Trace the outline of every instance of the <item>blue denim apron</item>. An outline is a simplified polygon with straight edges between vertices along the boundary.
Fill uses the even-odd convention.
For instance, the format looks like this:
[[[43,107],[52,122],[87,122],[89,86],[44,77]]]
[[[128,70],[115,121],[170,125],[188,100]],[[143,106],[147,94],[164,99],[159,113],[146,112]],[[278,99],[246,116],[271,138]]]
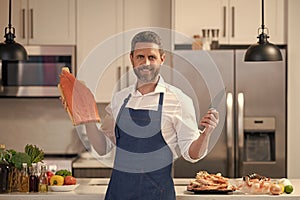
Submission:
[[[140,109],[134,109],[125,107],[130,97],[130,95],[126,98],[120,110],[116,123],[115,131],[116,137],[116,143],[117,147],[114,167],[108,187],[105,200],[175,200],[175,194],[173,180],[171,176],[173,156],[161,133],[161,125],[162,107],[164,94],[161,92],[157,111]]]

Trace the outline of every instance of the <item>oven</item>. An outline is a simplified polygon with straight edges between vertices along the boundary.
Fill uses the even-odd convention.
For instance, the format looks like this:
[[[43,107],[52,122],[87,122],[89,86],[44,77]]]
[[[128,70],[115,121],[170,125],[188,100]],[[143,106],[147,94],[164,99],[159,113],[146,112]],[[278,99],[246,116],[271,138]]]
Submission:
[[[29,57],[29,59],[25,61],[2,61],[0,64],[0,96],[13,97],[58,97],[59,93],[57,86],[59,79],[59,75],[63,67],[68,67],[71,73],[76,74],[75,59],[75,46],[25,46]]]

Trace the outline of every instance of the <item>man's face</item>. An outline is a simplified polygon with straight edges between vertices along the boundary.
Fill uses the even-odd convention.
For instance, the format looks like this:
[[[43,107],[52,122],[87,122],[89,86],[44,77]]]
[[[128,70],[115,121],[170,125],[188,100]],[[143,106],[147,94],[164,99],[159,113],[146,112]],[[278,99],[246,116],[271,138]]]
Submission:
[[[165,55],[160,55],[158,45],[157,45],[153,43],[138,43],[135,45],[135,49],[133,53],[130,57],[133,67],[135,73],[139,81],[143,83],[147,83],[157,81],[157,75],[158,75],[161,64],[163,64],[165,57]]]

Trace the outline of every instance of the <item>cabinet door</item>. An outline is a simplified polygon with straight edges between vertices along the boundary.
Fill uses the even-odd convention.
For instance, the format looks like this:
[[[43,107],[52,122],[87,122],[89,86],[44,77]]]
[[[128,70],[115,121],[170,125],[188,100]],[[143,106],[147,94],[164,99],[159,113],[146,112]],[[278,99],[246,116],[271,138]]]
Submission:
[[[174,29],[187,35],[190,39],[175,38],[175,43],[180,44],[190,44],[192,41],[193,34],[201,34],[201,29],[210,29],[215,28],[220,29],[219,40],[221,44],[251,44],[257,42],[258,28],[261,27],[261,0],[251,0],[253,1],[245,0],[174,0],[175,4],[174,9]],[[284,21],[285,19],[284,14],[285,4],[284,0],[265,0],[265,25],[269,30],[270,42],[281,44],[285,44],[286,42],[284,30]]]
[[[269,37],[270,35],[269,41],[275,44],[287,44],[287,33],[285,24],[287,24],[287,21],[285,12],[287,5],[287,1],[283,0],[275,0],[277,1],[271,0],[266,0],[265,3],[265,25],[269,30]]]
[[[5,27],[9,26],[8,25],[8,10],[9,8],[8,1],[4,0],[0,0],[0,42],[3,42],[4,40],[3,35],[4,37],[5,31]]]
[[[28,43],[31,44],[75,44],[75,0],[28,0]]]
[[[92,67],[85,65],[85,59],[90,59],[89,57],[94,51],[100,43],[105,41],[109,38],[114,36],[118,31],[117,23],[117,19],[120,11],[117,5],[117,0],[88,0],[88,2],[85,0],[77,0],[77,60],[78,72],[80,73],[83,67]],[[101,77],[99,77],[98,83],[89,83],[92,84],[96,84],[95,98],[97,102],[110,102],[112,96],[112,92],[117,85],[117,81],[120,74],[119,70],[121,65],[120,60],[116,58],[116,60],[112,60],[112,63],[108,66],[98,66],[106,69]],[[115,54],[115,52],[118,44],[114,44],[107,48],[106,54]],[[93,65],[101,65],[101,59],[107,56],[103,54],[99,55],[100,63],[90,63]],[[82,80],[85,81],[90,81],[88,80]]]
[[[137,33],[141,31],[147,30],[151,30],[157,32],[162,38],[164,47],[167,49],[171,49],[171,32],[167,37],[164,33],[169,34],[168,31],[160,31],[160,28],[165,29],[171,29],[171,0],[123,0],[123,16],[122,20],[123,24],[122,27],[123,31],[130,31],[131,34],[125,34],[131,36],[126,38],[124,41],[124,48],[128,49],[128,53],[123,56],[123,61],[122,74],[127,74],[124,75],[125,79],[122,83],[122,87],[126,87],[131,84],[136,80],[129,57],[129,53],[131,41],[131,38]],[[167,69],[165,74],[163,74],[164,78],[167,82],[171,81],[171,74],[167,73]],[[165,65],[170,66],[170,59],[166,59]],[[163,73],[163,70],[160,71]]]
[[[171,0],[93,0],[77,0],[77,16],[77,63],[80,69],[81,68],[86,66],[84,60],[100,42],[105,42],[118,34],[127,33],[118,38],[119,40],[110,46],[105,53],[106,55],[99,55],[99,59],[108,55],[115,54],[115,59],[111,60],[108,66],[105,66],[105,71],[98,80],[96,92],[96,101],[106,103],[111,101],[113,91],[122,89],[135,82],[135,76],[133,72],[129,57],[131,40],[133,35],[137,32],[146,27],[157,27],[170,28],[171,11]],[[122,55],[117,55],[118,52],[122,52]],[[140,28],[135,31],[131,31],[136,28]]]
[[[63,44],[74,45],[75,43],[75,0],[21,0],[19,1],[12,1],[12,24],[15,29],[16,41],[25,45],[29,44],[32,45],[65,45]],[[0,0],[0,14],[1,20],[0,24],[4,34],[4,27],[7,27],[8,23],[8,1],[4,0]]]
[[[16,35],[15,41],[19,43],[26,44],[27,44],[27,25],[26,27],[27,19],[26,13],[27,7],[27,0],[22,0],[18,1],[12,1],[11,3],[12,7],[11,16],[11,23],[12,25],[15,29],[15,37]],[[5,33],[5,27],[8,27],[9,19],[9,1],[7,0],[0,0],[0,29],[1,37],[0,41],[5,40],[3,37]]]
[[[174,0],[174,23],[173,21],[174,29],[179,33],[187,36],[183,38],[179,37],[175,37],[175,44],[188,44],[192,42],[193,35],[198,34],[202,35],[202,29],[209,29],[213,28],[220,29],[220,43],[227,43],[228,27],[228,20],[227,16],[229,11],[228,8],[228,0]]]
[[[7,27],[8,23],[8,1],[2,0],[0,0],[0,41],[1,43],[4,39],[3,40],[4,32],[5,27]]]
[[[228,16],[229,20],[229,31],[228,40],[227,40],[229,44],[251,44],[257,41],[256,37],[258,36],[258,29],[261,24],[261,0],[250,0],[252,1],[244,0],[230,0],[230,4],[229,8],[230,12]]]
[[[229,31],[228,40],[229,44],[251,44],[257,42],[258,30],[261,26],[262,22],[262,14],[261,16],[262,9],[261,4],[261,0],[254,0],[250,1],[246,0],[230,0],[230,15],[228,16],[229,20]],[[283,44],[285,43],[284,34],[284,28],[283,24],[284,18],[284,4],[283,0],[265,0],[264,5],[264,25],[269,29],[270,42],[276,43]]]

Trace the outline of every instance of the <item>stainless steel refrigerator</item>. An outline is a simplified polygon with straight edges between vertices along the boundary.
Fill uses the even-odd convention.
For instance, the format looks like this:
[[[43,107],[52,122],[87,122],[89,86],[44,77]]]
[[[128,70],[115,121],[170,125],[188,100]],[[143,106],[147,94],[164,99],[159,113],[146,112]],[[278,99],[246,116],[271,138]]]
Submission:
[[[220,173],[227,177],[240,177],[252,173],[256,173],[274,178],[279,177],[286,177],[286,125],[287,121],[286,114],[286,70],[285,50],[282,50],[284,60],[279,62],[243,62],[245,50],[214,50],[205,52],[213,62],[219,71],[223,80],[226,89],[226,95],[224,98],[224,121],[219,125],[222,129],[221,134],[214,147],[205,158],[196,163],[190,163],[180,158],[175,161],[173,173],[175,177],[194,177],[197,172],[204,169],[210,173]],[[200,63],[198,65],[211,65],[211,63],[207,63],[207,59],[203,59],[203,51],[182,50],[174,52],[172,61],[174,69],[173,80],[173,84],[181,89],[193,98],[196,110],[202,113],[196,113],[198,120],[202,117],[208,106],[211,100],[208,87],[208,79],[199,74],[189,59]],[[188,80],[188,84],[184,84],[177,79],[184,77]],[[209,67],[205,70],[210,70]]]

